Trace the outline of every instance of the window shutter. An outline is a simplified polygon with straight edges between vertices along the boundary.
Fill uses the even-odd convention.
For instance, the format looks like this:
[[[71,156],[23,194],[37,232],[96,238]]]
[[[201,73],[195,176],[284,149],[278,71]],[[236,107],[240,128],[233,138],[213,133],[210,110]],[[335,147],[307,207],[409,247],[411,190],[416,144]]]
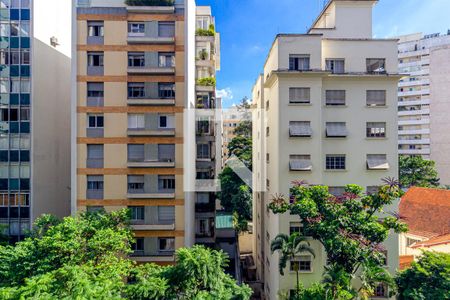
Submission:
[[[386,105],[386,91],[384,90],[367,90],[366,94],[367,96],[367,106],[382,106]]]
[[[326,105],[345,105],[346,95],[346,94],[345,90],[327,90],[326,93]]]
[[[128,145],[128,160],[131,161],[144,161],[145,157],[145,153],[144,146],[143,144],[134,144],[132,145]]]
[[[174,221],[175,219],[175,208],[174,206],[170,206],[166,207],[161,206],[159,207],[158,208],[158,219],[161,221]]]

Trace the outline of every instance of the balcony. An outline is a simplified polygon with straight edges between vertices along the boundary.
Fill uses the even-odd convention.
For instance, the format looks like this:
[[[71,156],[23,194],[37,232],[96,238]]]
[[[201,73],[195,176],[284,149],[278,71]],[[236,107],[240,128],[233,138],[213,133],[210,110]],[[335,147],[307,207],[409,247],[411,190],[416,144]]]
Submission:
[[[133,230],[138,231],[145,231],[150,230],[160,231],[158,230],[166,231],[170,231],[175,230],[175,221],[171,222],[169,222],[165,224],[162,223],[158,224],[132,224],[131,226]]]
[[[404,130],[399,130],[398,133],[400,135],[415,135],[426,134],[430,134],[430,129],[408,129]]]
[[[175,258],[173,254],[164,254],[164,256],[160,255],[161,256],[156,256],[152,255],[146,256],[142,253],[138,252],[136,252],[130,256],[135,261],[139,263],[154,263],[158,264],[159,263],[173,263],[175,262]]]
[[[402,120],[401,119],[398,121],[398,125],[426,125],[430,124],[430,119],[426,118],[422,118],[424,119],[420,119]]]
[[[172,14],[175,12],[175,8],[172,2],[172,5],[164,6],[159,6],[161,5],[155,6],[127,6],[126,8],[129,13],[133,13],[137,14],[141,13],[150,14]]]
[[[127,104],[131,106],[138,106],[142,105],[149,106],[155,105],[153,106],[164,106],[175,105],[175,98],[128,98],[127,100]]]
[[[399,58],[411,57],[418,56],[429,55],[430,51],[429,49],[421,49],[423,50],[410,51],[400,52],[398,55]]]
[[[135,128],[129,128],[127,131],[127,135],[130,136],[150,136],[167,137],[171,137],[175,136],[175,129],[155,129]]]
[[[398,152],[399,154],[408,155],[425,155],[430,154],[430,149],[399,149]]]
[[[428,98],[424,98],[419,100],[414,100],[400,101],[398,102],[398,106],[404,106],[421,105],[425,105],[430,104],[430,99]]]
[[[127,42],[130,44],[174,44],[175,42],[175,37],[146,36],[147,35],[131,35],[129,34],[127,38]]]
[[[173,67],[128,67],[128,68],[127,72],[130,74],[174,74],[175,72],[175,68]]]
[[[426,95],[430,93],[430,90],[428,89],[420,89],[422,90],[405,91],[399,91],[398,94],[399,97],[411,96],[415,96]]]
[[[405,116],[422,115],[426,115],[430,114],[430,110],[428,109],[421,109],[419,110],[408,110],[400,111],[398,112],[398,116]]]
[[[398,140],[398,144],[403,145],[429,145],[430,143],[430,139],[409,139],[407,140]]]
[[[130,162],[130,160],[127,164],[128,167],[131,168],[174,168],[175,166],[175,162],[173,161],[134,161]]]
[[[162,190],[162,191],[151,192],[137,191],[128,191],[127,198],[130,199],[174,199],[175,195],[174,191],[166,191]]]
[[[424,85],[428,85],[430,84],[430,80],[428,79],[423,79],[421,80],[407,81],[399,82],[398,86],[401,87],[418,86]]]

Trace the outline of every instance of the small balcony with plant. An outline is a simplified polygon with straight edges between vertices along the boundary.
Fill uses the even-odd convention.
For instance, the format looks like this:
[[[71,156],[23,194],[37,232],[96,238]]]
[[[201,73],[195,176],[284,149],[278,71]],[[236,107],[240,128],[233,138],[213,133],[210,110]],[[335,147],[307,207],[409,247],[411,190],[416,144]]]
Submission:
[[[215,28],[213,24],[211,24],[206,28],[208,29],[202,28],[197,28],[196,33],[196,41],[199,42],[205,42],[214,43],[215,41],[215,34],[216,36]]]
[[[213,58],[214,56],[211,49],[203,48],[197,52],[196,62],[196,66],[199,67],[211,68],[210,69],[210,71],[213,72],[215,68],[215,63]]]
[[[199,78],[197,81],[197,91],[202,92],[214,92],[216,85],[216,79],[213,77],[205,77],[203,78]]]
[[[148,13],[169,14],[174,13],[175,9],[174,5],[176,0],[125,0],[125,4],[127,5],[127,11],[135,13]]]

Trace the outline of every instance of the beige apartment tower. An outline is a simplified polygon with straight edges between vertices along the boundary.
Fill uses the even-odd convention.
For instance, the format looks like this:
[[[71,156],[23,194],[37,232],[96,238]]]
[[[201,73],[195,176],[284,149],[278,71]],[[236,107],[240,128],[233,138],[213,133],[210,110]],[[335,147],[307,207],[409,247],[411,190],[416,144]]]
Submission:
[[[130,208],[132,225],[136,238],[132,255],[138,262],[173,263],[175,250],[185,245],[185,208],[183,148],[184,134],[184,109],[188,102],[186,80],[188,73],[185,12],[187,8],[184,1],[176,1],[174,6],[126,6],[123,0],[78,1],[76,9],[76,56],[74,80],[77,84],[73,110],[75,129],[73,133],[74,154],[72,171],[73,177],[72,212],[103,209],[107,211]]]
[[[432,34],[424,35],[420,33],[412,34],[399,37],[398,48],[399,73],[406,75],[400,80],[398,87],[398,98],[399,154],[411,156],[416,155],[435,161],[441,184],[446,185],[450,184],[450,136],[448,132],[448,116],[450,112],[449,86],[450,82],[450,29],[447,34]]]
[[[263,72],[257,80],[253,90],[253,111],[254,167],[253,175],[254,189],[254,222],[255,226],[254,253],[257,270],[257,279],[264,283],[263,299],[280,299],[280,293],[288,294],[295,289],[295,275],[289,262],[284,276],[280,276],[278,269],[278,254],[270,252],[270,242],[279,233],[289,234],[301,230],[301,221],[297,216],[286,214],[277,216],[266,208],[275,194],[289,195],[289,190],[294,180],[305,180],[309,183],[329,185],[331,194],[340,195],[347,184],[359,184],[369,191],[381,183],[381,179],[387,177],[397,177],[398,166],[397,151],[397,84],[399,80],[397,58],[397,39],[374,39],[372,35],[372,9],[377,1],[331,0],[306,34],[280,34],[276,36],[265,63]],[[314,282],[320,282],[326,262],[326,255],[318,241],[310,241],[317,256],[302,255],[297,258],[301,267],[300,279],[307,288]],[[392,234],[386,243],[388,269],[393,274],[398,267],[398,237]],[[387,287],[380,285],[376,290],[377,297],[385,298],[388,294]]]

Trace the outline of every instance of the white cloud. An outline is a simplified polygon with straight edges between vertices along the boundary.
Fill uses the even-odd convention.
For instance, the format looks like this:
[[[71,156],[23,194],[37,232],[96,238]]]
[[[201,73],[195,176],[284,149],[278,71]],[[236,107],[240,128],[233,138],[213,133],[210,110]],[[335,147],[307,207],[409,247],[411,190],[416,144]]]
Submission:
[[[216,95],[217,97],[222,99],[223,101],[228,100],[232,100],[233,98],[233,93],[231,89],[232,88],[226,87],[228,88],[221,89],[216,91]]]

